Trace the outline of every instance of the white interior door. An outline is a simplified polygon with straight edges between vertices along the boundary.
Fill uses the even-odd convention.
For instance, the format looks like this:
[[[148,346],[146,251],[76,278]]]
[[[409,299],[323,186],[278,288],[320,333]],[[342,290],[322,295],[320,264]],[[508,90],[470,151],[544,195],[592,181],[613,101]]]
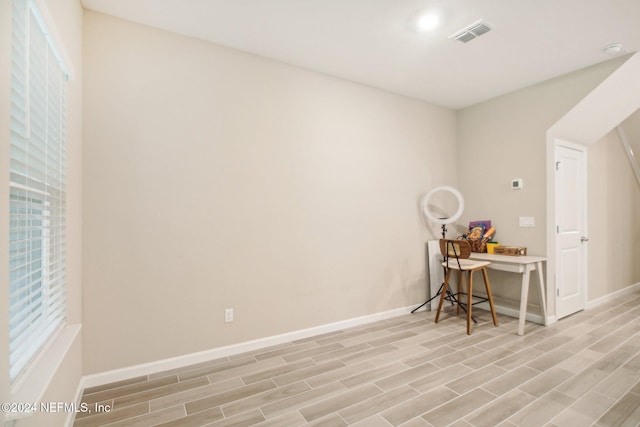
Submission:
[[[557,142],[556,147],[556,178],[555,182],[556,230],[556,315],[558,319],[584,309],[586,304],[586,240],[586,217],[586,148]]]

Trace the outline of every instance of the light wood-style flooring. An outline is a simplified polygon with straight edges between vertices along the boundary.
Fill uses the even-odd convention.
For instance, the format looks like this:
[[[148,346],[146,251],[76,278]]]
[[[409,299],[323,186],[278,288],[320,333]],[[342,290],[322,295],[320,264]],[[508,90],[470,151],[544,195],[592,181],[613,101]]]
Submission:
[[[525,336],[516,335],[517,319],[499,315],[500,326],[493,327],[489,312],[473,310],[478,323],[469,337],[466,333],[465,318],[448,307],[439,324],[433,322],[434,312],[420,312],[180,369],[85,390],[82,400],[92,409],[96,403],[110,407],[112,411],[78,415],[74,426],[319,426],[470,426],[531,427],[640,426],[640,289],[546,327],[527,322]]]

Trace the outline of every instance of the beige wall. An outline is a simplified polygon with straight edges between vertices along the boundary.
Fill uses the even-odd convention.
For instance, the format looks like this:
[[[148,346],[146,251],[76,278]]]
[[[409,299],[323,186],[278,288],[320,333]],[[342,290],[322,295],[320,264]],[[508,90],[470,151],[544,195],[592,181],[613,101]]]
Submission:
[[[562,76],[462,110],[458,112],[459,174],[460,188],[465,197],[466,207],[461,223],[479,219],[491,219],[497,230],[496,239],[504,244],[526,246],[530,255],[545,255],[546,248],[546,131],[579,101],[623,63],[626,58],[621,58]],[[513,300],[519,300],[519,278],[508,273],[492,272],[494,292],[498,296]],[[604,292],[603,283],[589,279],[589,299]],[[606,268],[606,260],[589,256],[590,268],[599,272]],[[518,224],[518,216],[534,216],[535,228],[521,228]],[[523,178],[523,190],[510,190],[510,181],[516,178]],[[530,301],[537,302],[539,297],[533,285],[530,291]],[[590,229],[599,225],[590,219]],[[595,173],[591,167],[588,182],[592,181],[591,173]],[[628,286],[635,282],[627,282],[618,286]],[[627,243],[631,236],[621,236]]]
[[[185,37],[159,31],[88,11],[85,15],[84,162],[84,352],[87,374],[167,358],[412,305],[426,296],[424,242],[429,236],[419,214],[419,198],[435,185],[456,183],[456,119],[453,111]],[[223,309],[235,308],[235,322],[223,324]]]
[[[81,223],[82,209],[81,196],[82,174],[82,26],[82,8],[78,0],[38,1],[41,10],[47,9],[51,25],[50,29],[56,38],[60,49],[73,72],[72,79],[69,83],[68,100],[68,142],[67,229],[67,243],[68,323],[81,323],[81,268],[82,264],[81,241]],[[82,345],[79,335],[69,349],[42,397],[42,401],[72,402],[77,391],[82,373]],[[0,54],[0,130],[0,175],[4,181],[8,182],[9,120],[10,56]],[[7,372],[8,358],[7,316],[0,316],[0,351],[1,390],[0,401],[11,401]],[[0,52],[10,52],[11,34],[11,1],[2,1],[0,5]],[[62,425],[68,414],[64,413],[52,414],[39,413],[16,422],[16,426],[49,426]],[[7,186],[3,185],[0,189],[0,240],[8,242],[8,201]],[[0,312],[7,313],[8,305],[7,287],[2,287],[6,297],[2,299]],[[8,259],[7,245],[0,245],[0,259]],[[7,264],[3,262],[0,266],[0,277],[8,277]]]
[[[588,270],[589,284],[588,299],[592,300],[623,289],[631,284],[640,283],[640,201],[640,184],[637,182],[625,151],[620,141],[618,133],[614,130],[597,143],[589,147],[588,156],[588,177],[589,181],[588,196],[589,231],[589,266]],[[632,131],[640,115],[636,114],[632,120],[624,121],[623,128],[631,130],[626,133],[635,153],[639,153],[640,145],[639,135]]]

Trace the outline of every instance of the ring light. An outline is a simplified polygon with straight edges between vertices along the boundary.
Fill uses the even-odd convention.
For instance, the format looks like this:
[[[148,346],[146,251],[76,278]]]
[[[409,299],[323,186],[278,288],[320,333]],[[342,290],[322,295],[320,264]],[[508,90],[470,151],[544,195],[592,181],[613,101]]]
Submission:
[[[455,221],[462,215],[464,207],[464,200],[461,193],[456,189],[452,187],[448,186],[441,186],[433,189],[427,194],[423,200],[423,211],[429,220],[436,223],[445,225],[451,223]],[[429,210],[429,202],[432,196],[436,193],[441,191],[445,191],[452,194],[456,197],[458,204],[458,208],[456,212],[451,216],[447,218],[440,218],[433,215]]]

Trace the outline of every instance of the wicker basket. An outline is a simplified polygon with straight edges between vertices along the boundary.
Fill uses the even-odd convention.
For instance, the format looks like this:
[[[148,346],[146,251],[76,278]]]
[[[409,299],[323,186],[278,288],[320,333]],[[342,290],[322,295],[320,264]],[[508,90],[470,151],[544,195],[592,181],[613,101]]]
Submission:
[[[468,242],[470,243],[472,252],[480,253],[484,253],[488,251],[486,245],[487,241],[483,239],[469,239]]]

